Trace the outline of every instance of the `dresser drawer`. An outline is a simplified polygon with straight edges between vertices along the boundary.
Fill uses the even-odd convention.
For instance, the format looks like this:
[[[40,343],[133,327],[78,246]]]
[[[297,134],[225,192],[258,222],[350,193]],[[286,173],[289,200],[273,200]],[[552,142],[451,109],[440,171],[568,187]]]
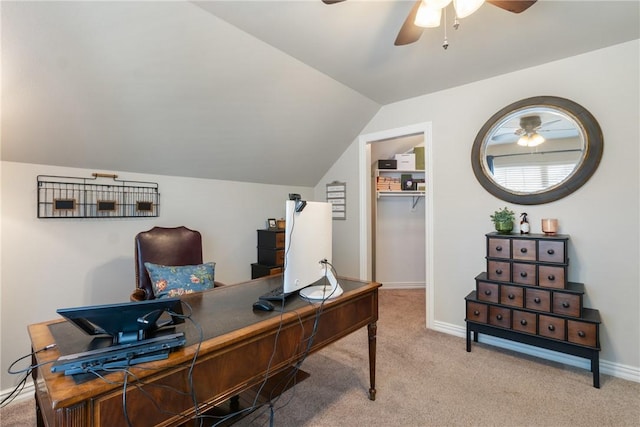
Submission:
[[[544,262],[561,263],[566,264],[568,261],[566,253],[567,253],[566,246],[566,241],[544,240],[540,240],[538,244],[538,261]]]
[[[524,299],[523,301],[524,292],[523,288],[514,286],[501,285],[500,290],[500,304],[518,307],[524,307]]]
[[[511,248],[510,239],[504,238],[492,237],[487,238],[487,254],[489,257],[498,258],[511,259]]]
[[[265,249],[258,247],[258,264],[268,265],[281,266],[284,264],[284,249]]]
[[[591,347],[598,347],[597,326],[596,324],[572,320],[567,320],[567,340],[574,343]]]
[[[536,289],[527,288],[525,294],[525,307],[529,309],[542,311],[547,312],[551,312],[551,292],[546,290]]]
[[[499,261],[491,260],[487,260],[487,272],[489,280],[495,280],[507,282],[511,281],[511,264],[508,262]]]
[[[280,249],[285,247],[285,231],[265,230],[257,230],[258,236],[257,240],[258,244],[258,247],[275,249],[276,248]]]
[[[282,266],[272,266],[262,265],[254,262],[251,266],[251,275],[252,279],[254,279],[266,276],[282,273]]]
[[[536,264],[513,263],[512,267],[513,271],[513,282],[526,285],[537,285],[537,281]]]
[[[532,334],[536,334],[536,314],[517,310],[513,310],[512,313],[513,320],[513,324],[512,329],[517,331],[524,332]]]
[[[515,260],[519,260],[536,261],[536,241],[529,239],[512,239],[512,258]]]
[[[499,299],[499,285],[494,283],[482,282],[478,281],[477,284],[477,299],[483,301],[498,303]]]
[[[466,321],[472,321],[480,323],[487,323],[488,306],[487,305],[474,302],[470,301],[467,301],[466,310]]]
[[[539,335],[564,341],[566,340],[565,329],[565,319],[549,316],[544,315],[540,314],[538,319],[539,331],[538,333]]]
[[[553,292],[553,299],[552,308],[554,313],[564,315],[575,317],[580,317],[582,310],[582,300],[581,295],[564,293],[560,292]]]
[[[564,289],[566,285],[566,266],[555,266],[539,265],[538,270],[538,285],[540,286],[553,288]]]
[[[511,328],[511,310],[507,308],[502,307],[490,306],[489,311],[488,323],[492,325],[499,326],[505,328]]]

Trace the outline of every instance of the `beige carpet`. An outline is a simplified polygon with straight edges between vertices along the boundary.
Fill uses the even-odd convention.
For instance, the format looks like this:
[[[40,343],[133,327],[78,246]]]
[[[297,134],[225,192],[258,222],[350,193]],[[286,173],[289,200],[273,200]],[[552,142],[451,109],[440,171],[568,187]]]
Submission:
[[[587,370],[570,367],[481,344],[474,344],[471,354],[466,352],[463,339],[425,329],[424,292],[417,290],[383,290],[380,295],[380,319],[378,323],[377,400],[371,402],[366,395],[369,385],[366,329],[359,331],[308,358],[302,368],[312,375],[283,396],[276,404],[290,403],[274,412],[274,426],[589,426],[640,426],[640,384],[601,374],[601,389],[592,388],[592,374]],[[35,426],[32,401],[10,405],[0,412],[0,425],[5,426]],[[269,425],[268,409],[259,411],[238,422],[235,426],[256,426]],[[459,312],[464,316],[462,299]]]

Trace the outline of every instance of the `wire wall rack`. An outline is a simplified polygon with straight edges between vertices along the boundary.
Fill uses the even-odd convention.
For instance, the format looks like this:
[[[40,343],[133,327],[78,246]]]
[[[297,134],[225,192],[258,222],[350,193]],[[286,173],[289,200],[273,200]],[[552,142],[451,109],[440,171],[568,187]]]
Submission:
[[[159,217],[159,193],[158,184],[151,182],[118,180],[116,175],[111,174],[93,173],[91,178],[42,175],[37,175],[37,218],[118,218],[141,217]]]

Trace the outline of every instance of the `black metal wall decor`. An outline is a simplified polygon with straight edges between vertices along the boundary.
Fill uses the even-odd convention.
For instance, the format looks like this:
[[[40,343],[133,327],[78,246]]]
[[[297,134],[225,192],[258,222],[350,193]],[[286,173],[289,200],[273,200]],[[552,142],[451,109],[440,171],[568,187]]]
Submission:
[[[93,173],[91,178],[41,175],[37,177],[37,218],[116,218],[139,217],[159,217],[159,197],[158,184],[151,182],[117,180],[118,175],[110,174]],[[99,183],[98,180],[104,178],[112,180]]]

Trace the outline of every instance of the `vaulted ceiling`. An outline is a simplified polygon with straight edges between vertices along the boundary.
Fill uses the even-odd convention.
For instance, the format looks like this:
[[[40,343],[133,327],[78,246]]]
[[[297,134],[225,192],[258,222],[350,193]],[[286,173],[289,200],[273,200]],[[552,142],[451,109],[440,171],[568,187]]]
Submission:
[[[392,43],[414,1],[347,1],[329,6],[319,0],[261,1],[28,2],[1,1],[2,37],[2,160],[95,169],[307,186],[313,187],[383,105],[639,38],[639,3],[635,1],[539,1],[519,16],[486,4],[454,30],[448,22],[449,49],[443,50],[444,27],[425,30],[419,42],[398,48]]]

